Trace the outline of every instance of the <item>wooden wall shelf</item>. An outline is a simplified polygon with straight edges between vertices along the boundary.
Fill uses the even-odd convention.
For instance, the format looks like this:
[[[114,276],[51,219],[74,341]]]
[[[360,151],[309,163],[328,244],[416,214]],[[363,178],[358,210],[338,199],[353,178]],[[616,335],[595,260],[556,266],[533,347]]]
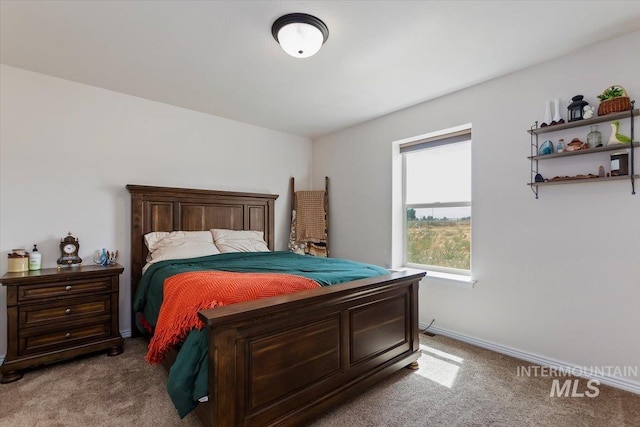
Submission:
[[[530,170],[531,174],[530,180],[527,184],[535,195],[537,200],[539,196],[538,191],[539,186],[612,181],[629,180],[631,185],[631,194],[635,196],[635,182],[640,176],[635,174],[635,150],[640,144],[634,137],[635,117],[640,115],[640,109],[634,109],[635,101],[631,101],[631,109],[621,112],[551,126],[539,127],[537,120],[528,132],[530,136]],[[539,175],[539,161],[556,158],[564,158],[574,156],[619,151],[628,149],[629,155],[628,165],[629,169],[629,175],[602,177],[597,176],[580,178],[576,177],[542,182],[535,182],[535,178]],[[599,123],[608,122],[629,118],[630,139],[635,142],[628,144],[606,145],[599,147],[582,150],[557,152],[544,155],[539,155],[539,135],[554,132],[577,128],[582,128]]]
[[[562,124],[536,128],[528,130],[529,133],[538,135],[542,134],[579,127],[587,126],[595,124],[628,118],[630,117],[632,113],[627,110],[627,111],[600,116],[597,116],[590,119],[579,120]],[[637,116],[640,115],[640,109],[634,109],[633,112],[633,116]]]
[[[527,183],[527,185],[532,186],[543,186],[552,185],[569,184],[588,183],[608,181],[629,180],[632,178],[628,175],[621,175],[623,176],[603,177],[586,178],[566,179],[560,180],[539,182]],[[636,179],[640,178],[640,175],[634,175],[633,178]]]
[[[565,157],[579,155],[590,154],[600,152],[605,152],[621,150],[626,149],[630,149],[630,144],[617,144],[615,145],[605,145],[605,146],[588,149],[573,151],[566,151],[559,153],[555,152],[550,154],[544,155],[529,156],[528,159],[535,160],[544,160],[554,158]],[[640,142],[634,142],[634,147],[640,147]]]

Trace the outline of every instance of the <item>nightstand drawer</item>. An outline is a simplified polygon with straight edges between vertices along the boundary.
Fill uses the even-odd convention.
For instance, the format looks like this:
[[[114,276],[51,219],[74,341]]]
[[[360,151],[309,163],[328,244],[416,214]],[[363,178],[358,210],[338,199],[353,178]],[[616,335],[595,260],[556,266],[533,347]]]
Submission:
[[[18,296],[19,301],[29,301],[57,297],[73,296],[81,294],[102,292],[111,290],[111,279],[98,278],[93,280],[75,281],[70,281],[33,285],[26,285],[19,287]]]
[[[64,347],[106,338],[110,337],[110,321],[92,325],[77,325],[53,331],[33,333],[27,330],[22,333],[19,340],[19,353],[24,354],[53,350],[57,348]]]
[[[82,299],[66,299],[53,303],[26,305],[19,307],[19,319],[20,327],[31,327],[51,324],[51,323],[71,321],[82,318],[93,317],[110,314],[111,310],[111,298],[109,294],[106,295],[100,295]]]

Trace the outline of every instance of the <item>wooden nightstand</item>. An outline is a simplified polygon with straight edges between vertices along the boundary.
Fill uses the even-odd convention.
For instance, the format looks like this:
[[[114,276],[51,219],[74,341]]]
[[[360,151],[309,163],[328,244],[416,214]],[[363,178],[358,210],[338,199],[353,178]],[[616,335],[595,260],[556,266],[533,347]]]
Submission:
[[[22,378],[21,370],[74,357],[79,355],[102,350],[108,350],[108,356],[114,356],[122,353],[123,340],[119,332],[118,315],[119,276],[125,269],[117,263],[106,267],[91,265],[58,269],[54,268],[18,273],[7,273],[0,278],[2,285],[7,287],[8,345],[6,358],[0,369],[2,376],[0,383],[8,383]]]

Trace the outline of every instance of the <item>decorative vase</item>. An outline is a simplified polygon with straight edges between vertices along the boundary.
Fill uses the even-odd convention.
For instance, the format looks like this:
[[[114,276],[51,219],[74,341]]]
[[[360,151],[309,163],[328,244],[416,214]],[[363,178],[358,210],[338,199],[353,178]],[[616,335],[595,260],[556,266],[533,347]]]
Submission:
[[[591,126],[590,127],[590,131],[587,135],[587,141],[589,148],[594,148],[600,146],[602,146],[602,136],[601,132],[598,131],[598,125],[593,125]]]
[[[550,140],[545,140],[541,145],[538,151],[539,156],[540,155],[545,155],[554,153],[554,146],[552,141]]]
[[[541,125],[541,127],[545,127],[551,124],[552,120],[551,106],[551,102],[552,101],[549,100],[545,101],[546,105],[544,119]]]
[[[551,124],[559,124],[564,123],[564,121],[561,116],[560,113],[560,98],[556,98],[555,100],[554,98],[554,107],[555,113],[553,118]]]

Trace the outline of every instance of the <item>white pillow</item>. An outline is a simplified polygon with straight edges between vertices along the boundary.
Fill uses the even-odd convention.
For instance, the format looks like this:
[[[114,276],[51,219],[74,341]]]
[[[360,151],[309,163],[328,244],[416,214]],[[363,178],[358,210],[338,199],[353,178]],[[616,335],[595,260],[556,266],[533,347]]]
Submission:
[[[220,252],[213,242],[211,232],[207,231],[176,231],[172,232],[153,232],[145,235],[145,243],[150,253],[147,259],[148,262],[144,270],[151,264],[162,260],[191,258],[219,254]]]
[[[212,229],[211,232],[215,244],[221,253],[236,252],[268,252],[269,248],[263,238],[264,234],[262,231],[243,230]]]

